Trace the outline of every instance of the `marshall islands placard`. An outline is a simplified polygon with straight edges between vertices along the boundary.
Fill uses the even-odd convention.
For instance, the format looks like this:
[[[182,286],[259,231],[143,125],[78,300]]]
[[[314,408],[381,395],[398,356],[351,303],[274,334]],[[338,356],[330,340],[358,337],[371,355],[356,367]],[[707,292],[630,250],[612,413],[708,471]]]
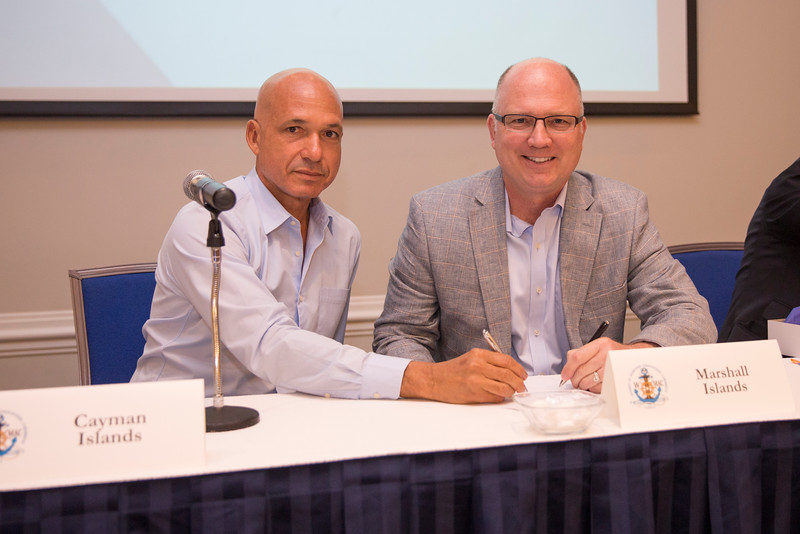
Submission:
[[[0,491],[154,477],[162,473],[193,472],[203,468],[205,461],[205,422],[204,391],[202,379],[157,382],[0,391]]]
[[[605,415],[618,422],[623,430],[656,430],[694,426],[781,419],[792,415],[796,409],[779,348],[774,339],[746,342],[610,351],[606,362],[602,394],[605,401]]]

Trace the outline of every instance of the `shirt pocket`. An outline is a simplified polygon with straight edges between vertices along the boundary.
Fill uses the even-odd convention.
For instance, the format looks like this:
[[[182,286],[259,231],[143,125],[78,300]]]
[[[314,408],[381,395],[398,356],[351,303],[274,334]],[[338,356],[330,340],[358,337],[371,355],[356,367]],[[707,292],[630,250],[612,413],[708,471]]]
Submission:
[[[343,320],[350,294],[350,289],[324,287],[320,289],[318,324],[318,328],[317,332],[331,338],[336,339],[344,336],[344,322]],[[338,331],[341,324],[342,326],[341,332]]]

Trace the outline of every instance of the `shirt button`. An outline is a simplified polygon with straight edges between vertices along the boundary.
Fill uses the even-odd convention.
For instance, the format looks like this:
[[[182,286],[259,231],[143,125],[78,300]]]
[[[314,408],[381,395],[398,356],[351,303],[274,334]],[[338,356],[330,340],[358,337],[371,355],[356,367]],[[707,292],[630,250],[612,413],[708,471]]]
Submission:
[[[301,253],[300,251],[296,251],[295,253],[296,257],[298,257],[302,254]]]
[[[380,399],[380,394],[376,392],[376,393],[373,394],[373,397],[376,399]]]
[[[296,221],[294,220],[293,220],[289,223],[293,226],[297,225],[296,224]]]
[[[541,294],[542,292],[542,288],[537,288],[536,290],[537,294]]]
[[[301,302],[304,302],[304,296],[300,295],[298,299],[300,303]]]
[[[329,393],[325,393],[324,396],[326,398],[331,398],[331,394]]]
[[[539,335],[540,337],[540,331],[538,330],[534,330],[534,335],[538,337]]]

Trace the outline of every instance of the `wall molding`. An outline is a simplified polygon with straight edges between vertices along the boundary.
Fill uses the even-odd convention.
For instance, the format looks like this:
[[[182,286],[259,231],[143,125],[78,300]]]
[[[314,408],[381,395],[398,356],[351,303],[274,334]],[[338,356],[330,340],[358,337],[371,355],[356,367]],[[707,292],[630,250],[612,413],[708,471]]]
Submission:
[[[76,386],[79,382],[77,348],[72,310],[55,310],[53,311],[9,313],[0,314],[0,390],[66,386]],[[351,298],[344,342],[367,351],[371,350],[374,323],[383,310],[384,295],[366,295]],[[625,339],[631,339],[639,330],[639,320],[629,309],[626,316]]]
[[[77,358],[77,353],[73,315],[71,310],[59,310],[56,311],[8,313],[0,314],[0,358],[14,358],[34,356],[73,355]]]
[[[59,310],[57,311],[29,312],[9,313],[0,314],[0,342],[28,339],[32,337],[53,339],[68,336],[74,336],[74,323],[72,310]]]
[[[370,295],[366,296],[358,296],[351,298],[345,335],[349,342],[351,338],[357,338],[361,339],[361,343],[352,343],[366,350],[371,350],[372,337],[373,333],[373,324],[383,310],[384,299],[384,295]]]
[[[0,314],[0,358],[11,358],[62,355],[74,355],[77,359],[77,349],[73,314],[72,310],[55,310],[53,311],[6,313]],[[366,339],[371,343],[373,324],[383,310],[384,295],[355,296],[351,300],[345,336]]]
[[[44,356],[77,354],[74,323],[72,310],[56,310],[54,311],[10,313],[0,314],[0,358],[11,357]],[[353,296],[350,305],[346,333],[348,338],[358,338],[363,341],[360,345],[368,345],[371,341],[374,321],[378,318],[383,309],[384,295]],[[628,309],[626,316],[626,335],[631,330],[638,333],[638,318]]]

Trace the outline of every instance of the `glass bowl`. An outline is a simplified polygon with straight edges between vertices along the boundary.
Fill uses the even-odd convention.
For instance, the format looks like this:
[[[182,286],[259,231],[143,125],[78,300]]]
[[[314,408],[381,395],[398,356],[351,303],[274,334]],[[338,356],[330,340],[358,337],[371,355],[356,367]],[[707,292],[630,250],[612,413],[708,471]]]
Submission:
[[[604,402],[600,395],[581,390],[566,390],[562,391],[544,391],[516,393],[513,397],[519,408],[533,426],[540,432],[548,434],[576,433],[584,431],[602,411]]]

